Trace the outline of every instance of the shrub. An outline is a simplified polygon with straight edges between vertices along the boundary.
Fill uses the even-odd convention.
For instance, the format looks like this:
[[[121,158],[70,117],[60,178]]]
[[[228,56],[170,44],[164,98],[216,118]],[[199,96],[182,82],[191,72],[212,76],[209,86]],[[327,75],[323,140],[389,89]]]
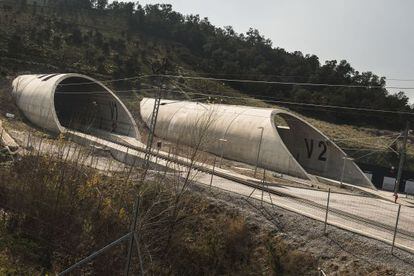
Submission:
[[[268,254],[269,262],[271,269],[275,275],[317,275],[317,260],[309,253],[300,251],[296,249],[291,248],[287,243],[283,241],[281,237],[268,236],[266,240],[266,247]]]

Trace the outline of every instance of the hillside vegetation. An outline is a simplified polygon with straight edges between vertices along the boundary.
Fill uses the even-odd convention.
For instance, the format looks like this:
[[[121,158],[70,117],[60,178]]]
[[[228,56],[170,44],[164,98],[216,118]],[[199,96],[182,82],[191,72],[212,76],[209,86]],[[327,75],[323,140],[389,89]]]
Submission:
[[[192,82],[191,88],[211,94],[223,94],[222,90],[236,91],[252,97],[264,99],[268,97],[283,101],[405,111],[412,111],[405,93],[389,94],[385,88],[386,79],[369,72],[358,72],[346,60],[321,62],[317,56],[308,54],[304,55],[300,51],[290,52],[275,46],[257,30],[251,29],[244,33],[236,33],[231,26],[220,28],[212,25],[207,18],[202,18],[198,15],[183,15],[174,11],[171,5],[149,5],[143,6],[130,2],[114,2],[108,6],[106,0],[89,0],[63,1],[55,0],[47,7],[26,5],[26,1],[10,1],[15,4],[3,4],[0,19],[0,74],[11,75],[25,71],[38,72],[74,71],[105,78],[121,78],[160,72],[154,69],[161,63],[165,65],[162,73],[204,76],[222,78],[296,82],[323,83],[344,85],[369,86],[373,88],[329,87],[247,83],[230,82],[226,85],[209,82]],[[405,118],[378,115],[372,116],[366,113],[344,112],[328,112],[324,109],[300,109],[296,107],[299,112],[335,122],[371,126],[394,128],[402,128]],[[140,88],[141,81],[116,83],[118,89]]]
[[[386,79],[369,72],[358,73],[347,61],[328,61],[322,64],[316,55],[304,55],[298,51],[291,53],[272,45],[271,41],[253,29],[244,34],[238,34],[231,27],[219,28],[212,25],[208,20],[197,15],[186,16],[174,11],[171,5],[152,5],[142,6],[138,4],[114,2],[108,6],[105,0],[93,1],[86,0],[68,1],[55,0],[47,7],[28,5],[23,1],[0,1],[0,77],[1,88],[6,94],[13,76],[24,73],[78,72],[93,76],[99,79],[116,79],[163,73],[175,75],[291,82],[304,82],[370,86],[379,88],[324,87],[228,82],[208,80],[176,79],[162,79],[173,92],[168,97],[216,101],[233,104],[245,104],[259,106],[272,106],[275,102],[265,101],[270,98],[281,101],[404,111],[412,112],[405,93],[391,94],[385,89]],[[373,130],[379,127],[399,132],[404,126],[408,116],[342,110],[311,106],[286,105],[291,109],[304,116],[334,140],[339,139],[338,143],[353,157],[367,156],[357,160],[358,162],[379,164],[385,167],[397,164],[396,156],[386,148],[398,134],[379,139],[385,132]],[[146,78],[137,78],[132,80],[116,82],[109,84],[114,90],[124,92],[119,94],[132,112],[138,114],[137,106],[142,96],[154,96],[153,80]],[[9,110],[8,102],[1,102],[3,111]],[[221,95],[225,97],[208,97],[204,95]],[[414,167],[410,160],[409,168]]]

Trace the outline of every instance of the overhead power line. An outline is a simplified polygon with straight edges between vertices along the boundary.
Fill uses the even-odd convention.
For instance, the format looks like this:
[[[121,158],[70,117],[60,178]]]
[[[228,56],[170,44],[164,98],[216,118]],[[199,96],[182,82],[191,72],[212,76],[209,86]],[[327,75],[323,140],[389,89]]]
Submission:
[[[414,87],[408,87],[386,86],[377,86],[356,85],[334,84],[321,83],[299,82],[290,82],[272,81],[260,80],[238,79],[215,78],[209,77],[185,76],[169,75],[165,75],[162,77],[175,78],[191,79],[202,80],[221,81],[226,82],[251,83],[272,84],[288,85],[307,86],[332,87],[338,87],[355,88],[378,89],[384,88],[389,89],[414,90]]]
[[[116,82],[133,80],[150,77],[155,77],[158,75],[140,75],[142,76],[137,76],[124,78],[107,80],[99,81],[102,83],[112,83]],[[96,82],[92,81],[90,82],[85,82],[67,83],[61,83],[57,85],[59,86],[76,86],[92,84],[96,84]]]
[[[188,95],[194,95],[208,97],[224,98],[228,99],[251,100],[261,100],[270,103],[280,104],[285,105],[302,106],[311,107],[324,108],[344,110],[353,111],[360,111],[378,113],[413,116],[414,112],[400,111],[387,110],[366,108],[354,107],[342,106],[328,105],[308,103],[285,101],[272,97],[266,97],[260,98],[252,97],[232,96],[228,96],[220,94],[212,94],[197,92],[184,91],[173,91],[169,90],[170,93],[182,94],[184,92]],[[87,91],[65,92],[55,92],[58,94],[71,94],[75,95],[100,94],[105,94],[109,92],[102,90],[100,91]],[[116,91],[110,90],[116,94],[136,92],[138,90],[122,90]],[[250,95],[253,96],[258,96],[256,95]]]
[[[391,78],[386,78],[386,81],[394,81],[409,82],[414,82],[414,79],[407,79]]]
[[[101,83],[111,83],[121,81],[132,80],[144,78],[158,77],[171,78],[185,79],[204,80],[228,82],[260,84],[268,84],[287,85],[302,86],[325,87],[335,87],[352,88],[375,89],[391,89],[410,90],[414,90],[414,87],[385,86],[348,85],[344,84],[315,83],[307,82],[291,82],[273,81],[261,80],[239,79],[216,78],[210,77],[193,76],[173,75],[144,75],[133,77],[103,81]],[[60,84],[59,86],[81,85],[92,84],[94,82],[84,82],[82,83],[68,83]]]
[[[232,76],[236,77],[236,76],[245,78],[246,77],[270,77],[277,78],[304,79],[308,79],[312,77],[318,77],[317,73],[313,73],[308,75],[290,75],[270,74],[262,74],[256,73],[258,74],[234,73],[235,74],[229,73],[203,73],[197,72],[197,76],[216,76],[214,77],[221,76]],[[410,82],[414,82],[414,79],[394,78],[390,78],[384,77],[386,81],[393,81]],[[188,74],[187,76],[193,76],[189,74]]]
[[[323,108],[337,109],[355,111],[363,111],[368,112],[383,113],[403,115],[408,115],[413,116],[414,114],[413,112],[398,111],[386,110],[377,109],[363,108],[351,107],[341,106],[327,105],[317,104],[305,103],[293,102],[277,100],[264,100],[267,102],[286,105],[292,105]],[[242,97],[228,96],[216,94],[210,94],[190,92],[186,92],[187,94],[196,95],[215,97],[220,98],[237,99],[252,100],[257,99],[255,100],[260,100],[260,99],[249,97]]]
[[[169,75],[165,75],[164,77],[171,78],[194,79],[199,80],[203,80],[220,81],[227,82],[250,83],[271,84],[290,85],[313,86],[337,87],[360,88],[369,88],[367,89],[376,88],[384,88],[381,86],[375,86],[353,85],[332,84],[322,83],[299,82],[291,82],[273,81],[261,80],[239,79],[234,79],[218,78],[208,77],[186,76]]]

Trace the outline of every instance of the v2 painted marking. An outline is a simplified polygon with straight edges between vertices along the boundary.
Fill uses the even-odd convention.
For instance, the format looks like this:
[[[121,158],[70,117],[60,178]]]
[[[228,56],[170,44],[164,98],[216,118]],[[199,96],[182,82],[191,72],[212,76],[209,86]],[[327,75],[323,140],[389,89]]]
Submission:
[[[318,146],[318,148],[321,148],[321,151],[319,155],[318,156],[318,160],[321,161],[327,161],[326,153],[327,151],[327,145],[325,141],[319,141]],[[305,142],[307,153],[308,160],[309,159],[311,159],[314,151],[314,140],[305,138]]]

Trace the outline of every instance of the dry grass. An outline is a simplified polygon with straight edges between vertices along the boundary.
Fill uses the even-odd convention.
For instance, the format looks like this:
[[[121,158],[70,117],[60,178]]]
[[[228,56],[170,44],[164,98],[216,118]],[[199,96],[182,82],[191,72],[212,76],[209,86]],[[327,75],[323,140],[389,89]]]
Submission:
[[[266,247],[269,253],[269,261],[271,265],[272,271],[275,272],[275,275],[317,275],[315,271],[317,267],[317,263],[316,259],[312,257],[309,253],[303,252],[292,248],[287,244],[279,237],[268,236],[267,238]]]
[[[128,221],[125,215],[130,206],[130,192],[133,187],[114,178],[108,178],[84,167],[78,167],[74,164],[35,156],[27,156],[7,167],[3,167],[0,172],[1,185],[0,207],[6,213],[1,222],[5,244],[1,251],[7,250],[13,258],[13,263],[20,267],[20,260],[23,260],[22,264],[29,265],[49,271],[58,271],[76,260],[81,256],[85,256],[90,250],[103,245],[128,229]],[[100,267],[105,264],[109,264],[115,271],[122,267],[122,258],[116,255],[121,255],[118,248],[110,259],[99,260],[89,268],[102,272]]]
[[[398,133],[389,131],[381,131],[373,129],[363,128],[350,125],[340,125],[322,121],[310,118],[306,118],[306,120],[323,132],[327,136],[335,141],[340,145],[344,147],[353,148],[383,149],[383,148],[392,143],[393,140],[397,137]]]
[[[134,171],[127,181],[125,173],[115,174],[111,177],[74,162],[32,154],[12,163],[4,163],[0,168],[0,263],[2,267],[1,273],[34,274],[60,271],[97,249],[128,232],[134,194],[140,193],[139,224],[138,228],[145,269],[148,274],[176,275],[213,274],[239,275],[254,274],[277,274],[277,270],[298,273],[304,271],[316,272],[316,266],[293,265],[294,262],[301,263],[304,258],[314,260],[308,253],[296,257],[296,251],[285,246],[281,240],[269,241],[270,234],[261,230],[258,226],[249,224],[244,216],[234,209],[229,209],[212,203],[200,194],[193,194],[187,189],[181,194],[178,181],[184,181],[181,177],[171,176],[166,178],[161,174],[153,175],[143,183],[139,184],[139,171]],[[124,269],[126,244],[113,249],[77,271],[82,274],[105,275],[119,274]],[[133,259],[135,274],[138,268],[138,259],[135,255]],[[267,247],[270,242],[274,247]],[[281,255],[292,256],[280,258]]]

